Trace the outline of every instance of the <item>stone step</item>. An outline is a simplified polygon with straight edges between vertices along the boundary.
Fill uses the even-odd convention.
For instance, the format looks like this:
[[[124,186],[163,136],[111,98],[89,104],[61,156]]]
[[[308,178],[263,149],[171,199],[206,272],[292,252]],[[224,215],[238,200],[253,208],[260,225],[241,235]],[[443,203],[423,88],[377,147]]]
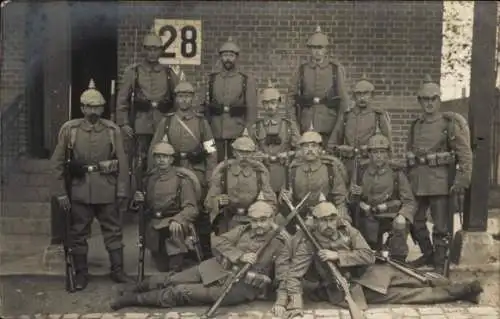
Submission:
[[[44,235],[30,235],[8,234],[3,234],[3,232],[0,236],[0,258],[3,264],[4,263],[10,260],[31,255],[40,254],[46,246],[48,246],[50,242],[50,236]]]
[[[51,191],[50,187],[39,186],[35,186],[15,187],[4,186],[3,189],[2,200],[5,202],[50,202],[51,196]]]
[[[14,172],[8,176],[7,181],[6,187],[11,187],[19,189],[23,187],[30,186],[34,187],[35,186],[50,187],[56,180],[52,174],[46,173],[30,173],[18,172]]]
[[[51,221],[50,217],[44,218],[30,218],[6,217],[0,217],[0,233],[8,235],[20,235],[24,234],[31,235],[44,235],[49,236],[51,232]]]
[[[48,159],[22,159],[17,163],[16,167],[16,171],[24,173],[50,173],[50,172],[52,168],[52,162]]]
[[[1,204],[0,215],[3,217],[16,217],[21,219],[38,218],[50,218],[51,214],[51,204],[46,202],[3,202]]]

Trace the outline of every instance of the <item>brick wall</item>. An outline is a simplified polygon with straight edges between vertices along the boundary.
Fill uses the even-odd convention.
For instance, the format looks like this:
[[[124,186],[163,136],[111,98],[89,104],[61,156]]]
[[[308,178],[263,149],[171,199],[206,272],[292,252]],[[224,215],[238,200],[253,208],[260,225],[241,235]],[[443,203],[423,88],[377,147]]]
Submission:
[[[365,72],[377,89],[376,105],[388,109],[391,113],[397,152],[401,152],[410,120],[419,109],[414,96],[426,72],[438,83],[440,76],[442,16],[443,4],[438,1],[378,2],[323,1],[229,2],[173,1],[158,3],[144,1],[139,3],[125,2],[120,4],[119,40],[118,65],[120,74],[132,60],[134,29],[138,28],[139,40],[151,28],[154,18],[189,19],[202,19],[202,64],[198,66],[183,66],[187,79],[197,85],[201,92],[206,80],[206,75],[213,71],[218,57],[217,49],[231,35],[242,49],[239,64],[242,70],[256,77],[260,88],[264,88],[269,77],[277,79],[280,90],[285,94],[292,72],[309,56],[305,44],[318,23],[333,42],[330,54],[345,66],[350,86]]]

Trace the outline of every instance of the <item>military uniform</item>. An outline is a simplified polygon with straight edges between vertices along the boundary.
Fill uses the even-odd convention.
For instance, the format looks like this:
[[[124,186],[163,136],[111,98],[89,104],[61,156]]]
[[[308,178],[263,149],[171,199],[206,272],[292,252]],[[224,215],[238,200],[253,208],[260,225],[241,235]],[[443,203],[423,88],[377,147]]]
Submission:
[[[170,270],[180,270],[183,264],[184,256],[188,251],[189,247],[186,242],[192,230],[192,226],[198,216],[198,201],[201,194],[199,183],[193,173],[183,168],[172,166],[167,169],[156,167],[149,171],[145,178],[146,192],[146,206],[150,216],[146,232],[146,246],[152,253],[153,258],[160,270],[164,270],[162,263],[168,262]],[[157,153],[174,156],[174,149],[167,143],[154,144],[152,155]],[[172,220],[182,225],[182,235],[176,236],[168,231]],[[165,254],[170,258],[165,258]]]
[[[423,254],[423,258],[416,260],[415,266],[420,266],[424,264],[434,264],[440,273],[442,272],[448,245],[453,235],[453,225],[449,225],[449,214],[454,213],[450,198],[450,187],[465,189],[470,185],[472,166],[472,155],[470,143],[470,133],[465,119],[458,114],[450,112],[442,113],[437,111],[427,116],[422,115],[412,123],[409,134],[407,148],[408,177],[418,203],[418,207],[413,226],[413,237],[418,243]],[[440,95],[440,90],[438,85],[429,82],[430,78],[422,87],[419,93],[419,99],[438,99]],[[433,224],[432,245],[426,225],[426,211],[430,208]],[[457,164],[459,169],[454,169]]]
[[[85,118],[71,120],[63,124],[59,132],[58,141],[51,159],[54,166],[54,174],[64,180],[66,174],[70,175],[71,184],[68,196],[71,200],[71,213],[72,223],[69,233],[74,258],[77,277],[80,277],[80,289],[84,289],[87,284],[86,280],[88,271],[87,260],[88,247],[87,240],[90,235],[93,218],[96,217],[100,222],[105,246],[110,256],[112,280],[125,282],[123,270],[123,251],[121,218],[117,206],[117,197],[123,199],[127,197],[128,167],[121,134],[119,127],[109,120],[99,119],[94,123]],[[95,89],[92,79],[89,88],[82,95],[80,99],[81,104],[86,107],[104,108],[105,101],[100,92]],[[66,194],[65,190],[61,187],[55,191],[59,194]],[[64,167],[70,159],[69,172]]]
[[[346,111],[342,115],[341,124],[332,133],[328,142],[327,149],[343,160],[348,170],[349,177],[351,176],[354,156],[356,151],[359,152],[361,165],[365,164],[368,160],[367,146],[369,138],[378,132],[387,137],[392,145],[392,137],[390,119],[388,113],[382,109],[374,108],[368,104],[365,106],[356,106]],[[374,88],[373,84],[363,78],[354,86],[354,93],[373,93]]]
[[[261,118],[249,129],[250,136],[255,142],[259,151],[265,154],[264,162],[270,173],[270,181],[272,188],[275,192],[279,192],[283,186],[287,183],[288,178],[286,165],[293,154],[292,150],[296,148],[300,135],[298,128],[295,122],[274,112]],[[262,100],[276,99],[280,99],[280,94],[275,88],[266,88],[262,94]]]
[[[457,300],[469,300],[478,295],[482,290],[478,282],[455,284],[445,281],[441,282],[441,286],[430,287],[386,264],[374,264],[375,256],[370,247],[357,229],[342,221],[338,221],[337,231],[330,236],[325,235],[316,230],[316,228],[310,230],[322,248],[336,252],[338,257],[334,262],[339,268],[344,277],[351,282],[351,294],[360,307],[362,303],[375,304],[385,303],[394,304],[428,304],[449,302]],[[293,249],[288,280],[288,286],[290,298],[289,310],[303,309],[303,295],[317,298],[346,308],[343,293],[337,288],[334,278],[329,272],[325,263],[319,259],[315,249],[302,232],[298,232],[293,240]],[[315,208],[313,215],[318,217],[336,214],[334,206],[328,203],[322,203]],[[308,285],[313,288],[304,294],[303,287],[307,280],[318,281],[319,285]]]
[[[209,304],[215,302],[223,291],[225,280],[231,280],[230,273],[243,266],[240,258],[246,253],[255,253],[264,243],[268,234],[258,235],[247,225],[241,225],[218,237],[213,239],[213,247],[216,257],[205,261],[199,265],[172,276],[151,277],[132,289],[137,294],[127,294],[114,300],[111,306],[115,310],[128,306],[140,305],[145,306],[171,307]],[[290,245],[286,237],[278,234],[264,250],[261,256],[242,280],[236,283],[221,305],[226,306],[234,305],[255,300],[270,286],[273,272],[277,291],[276,305],[286,306],[287,296],[286,280],[290,257]],[[259,210],[270,209],[269,205],[263,204],[268,207],[258,207]],[[261,201],[253,204],[263,206]]]
[[[174,164],[194,171],[203,187],[206,188],[211,177],[213,170],[217,164],[217,156],[214,139],[211,128],[208,122],[202,114],[196,113],[191,108],[187,110],[178,109],[173,113],[168,113],[160,122],[151,143],[151,147],[161,140],[170,143],[176,152],[175,156],[176,160]],[[190,83],[182,82],[175,88],[175,93],[185,92],[194,94],[194,89]],[[151,166],[151,159],[148,160]]]
[[[408,254],[407,236],[409,228],[404,225],[398,225],[394,223],[394,219],[399,215],[403,216],[408,224],[413,222],[413,217],[416,211],[416,202],[410,185],[406,176],[403,171],[388,162],[383,166],[379,168],[372,163],[364,170],[360,184],[362,188],[361,201],[357,203],[362,214],[359,229],[369,244],[372,249],[379,251],[383,249],[382,245],[382,237],[385,232],[390,233],[386,243],[391,258],[396,260],[405,261]],[[386,149],[389,153],[390,147],[389,141],[384,135],[374,135],[368,142],[368,150],[381,149]]]
[[[205,199],[205,206],[210,213],[212,223],[219,228],[219,232],[222,233],[241,223],[246,223],[246,215],[247,209],[260,195],[264,201],[272,205],[276,205],[276,197],[270,185],[270,174],[266,167],[260,162],[250,159],[241,160],[237,159],[232,159],[221,163],[215,168],[209,190]],[[232,147],[236,150],[251,151],[255,151],[255,145],[251,139],[247,136],[243,136],[233,142]],[[225,207],[220,207],[219,202],[219,196],[226,193],[229,197],[229,205]]]
[[[241,72],[236,69],[224,70],[209,75],[205,106],[205,112],[208,117],[216,143],[218,158],[218,163],[224,159],[225,152],[223,148],[227,147],[228,158],[233,157],[229,145],[238,137],[242,134],[243,130],[255,122],[257,115],[257,89],[255,80],[249,75]],[[227,51],[239,54],[240,48],[230,39],[220,47],[219,54]]]
[[[124,73],[121,88],[117,94],[117,124],[120,126],[129,126],[133,128],[137,139],[135,151],[140,154],[143,161],[145,160],[149,146],[157,124],[162,118],[164,114],[172,111],[174,103],[173,96],[175,87],[179,81],[178,77],[170,67],[162,65],[158,63],[152,64],[146,62],[142,62],[127,67]],[[163,47],[161,40],[157,35],[147,35],[144,39],[144,46]],[[132,107],[135,114],[130,114]]]
[[[316,131],[320,133],[325,147],[334,128],[341,124],[339,114],[343,113],[348,107],[348,98],[345,80],[345,74],[344,67],[339,63],[335,61],[330,61],[325,58],[322,62],[318,63],[311,61],[304,64],[300,65],[298,72],[293,76],[290,88],[288,91],[288,100],[293,104],[289,106],[289,111],[296,120],[302,133],[307,131],[312,122]],[[328,37],[318,28],[315,33],[308,39],[308,46],[320,47],[324,47],[328,46]]]

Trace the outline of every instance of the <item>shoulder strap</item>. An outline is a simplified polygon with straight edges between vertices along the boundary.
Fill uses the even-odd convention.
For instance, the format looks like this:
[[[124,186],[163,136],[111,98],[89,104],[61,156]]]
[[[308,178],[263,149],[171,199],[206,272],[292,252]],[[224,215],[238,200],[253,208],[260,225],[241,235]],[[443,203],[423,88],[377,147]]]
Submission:
[[[337,63],[330,61],[330,64],[332,68],[332,84],[333,92],[337,93],[337,81],[338,67]]]
[[[115,136],[115,130],[113,128],[109,127],[107,128],[108,132],[108,136],[109,136],[112,149],[111,150],[111,154],[114,155],[116,151]]]
[[[170,115],[165,116],[165,120],[164,135],[162,138],[166,136],[167,137],[167,141],[166,142],[170,143],[170,139],[169,135],[168,135],[171,122],[173,116],[171,115],[173,114],[168,114]]]
[[[329,183],[330,183],[330,186],[333,185],[334,179],[334,171],[333,164],[331,163],[324,163],[327,167]]]
[[[228,179],[228,165],[222,167],[221,176],[221,182],[220,180],[221,185],[221,189],[223,194],[227,194],[228,192],[228,187],[227,183]]]
[[[209,75],[208,90],[209,102],[212,103],[213,101],[213,88],[215,80],[217,73],[212,73]]]
[[[166,96],[167,94],[172,102],[175,98],[174,95],[175,83],[173,79],[174,76],[177,76],[173,70],[169,67],[166,67],[167,84],[167,89]]]
[[[74,126],[70,128],[70,140],[68,146],[68,148],[72,150],[74,147],[76,140],[77,131],[78,127]]]
[[[256,170],[257,180],[257,188],[259,192],[262,190],[263,183],[262,176],[262,171],[258,170]]]
[[[410,151],[413,147],[414,139],[414,135],[415,127],[418,121],[418,118],[411,122],[410,126],[409,135],[408,137],[409,141],[408,146],[409,144],[409,149]]]
[[[246,101],[246,96],[247,86],[248,76],[246,74],[239,72],[242,77],[242,91],[241,95],[244,101],[245,103]]]
[[[392,198],[395,199],[399,199],[400,197],[400,193],[399,186],[400,182],[399,181],[400,171],[396,169],[394,169],[393,178],[393,191]]]

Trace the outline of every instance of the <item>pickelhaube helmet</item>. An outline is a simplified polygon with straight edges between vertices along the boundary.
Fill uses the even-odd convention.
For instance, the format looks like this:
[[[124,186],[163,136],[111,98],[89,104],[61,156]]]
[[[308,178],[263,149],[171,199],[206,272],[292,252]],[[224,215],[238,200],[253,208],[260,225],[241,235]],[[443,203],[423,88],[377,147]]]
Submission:
[[[312,34],[309,38],[307,42],[307,47],[314,46],[318,46],[325,47],[329,45],[329,41],[327,36],[321,31],[321,27],[318,25],[316,28],[315,33]]]
[[[269,78],[267,88],[264,89],[261,94],[261,101],[280,100],[281,96],[279,91],[275,88],[271,80]]]
[[[366,76],[366,74],[363,74],[361,79],[357,82],[354,88],[354,92],[356,93],[361,92],[370,92],[374,91],[374,85],[370,82],[368,80]]]
[[[83,92],[80,97],[80,102],[82,105],[93,106],[101,106],[105,104],[106,102],[102,94],[95,88],[95,84],[93,79],[91,79],[89,83],[88,89]]]
[[[369,150],[376,149],[385,149],[389,150],[391,145],[388,138],[382,134],[375,134],[369,139],[367,147]]]
[[[195,93],[195,91],[193,85],[190,83],[185,81],[181,81],[176,87],[175,86],[174,93]]]
[[[440,89],[439,85],[433,82],[429,74],[427,74],[424,79],[424,82],[420,89],[418,93],[418,97],[431,97],[440,96]]]
[[[256,146],[253,140],[249,137],[248,130],[245,128],[241,137],[237,138],[231,145],[234,150],[245,151],[252,152],[256,151]]]
[[[318,218],[327,216],[331,215],[335,215],[338,216],[339,214],[338,210],[332,202],[323,201],[318,204],[313,208],[312,213],[313,216]]]
[[[156,144],[155,144],[152,151],[153,154],[159,154],[170,155],[174,155],[175,153],[175,151],[171,144],[164,142],[160,142]]]
[[[307,143],[313,143],[322,144],[322,138],[320,134],[316,132],[312,131],[308,131],[303,133],[298,142],[299,146],[300,145]]]
[[[143,42],[143,46],[148,47],[163,47],[163,44],[161,38],[157,35],[151,32],[145,36]]]
[[[239,54],[240,50],[239,46],[234,42],[233,43],[232,37],[228,37],[228,40],[221,46],[219,50],[219,54],[223,53],[224,52],[232,52],[236,54]]]
[[[261,200],[259,200],[250,205],[250,206],[248,209],[248,215],[251,215],[258,212],[261,213],[263,213],[274,214],[274,210],[272,206],[266,202]]]

